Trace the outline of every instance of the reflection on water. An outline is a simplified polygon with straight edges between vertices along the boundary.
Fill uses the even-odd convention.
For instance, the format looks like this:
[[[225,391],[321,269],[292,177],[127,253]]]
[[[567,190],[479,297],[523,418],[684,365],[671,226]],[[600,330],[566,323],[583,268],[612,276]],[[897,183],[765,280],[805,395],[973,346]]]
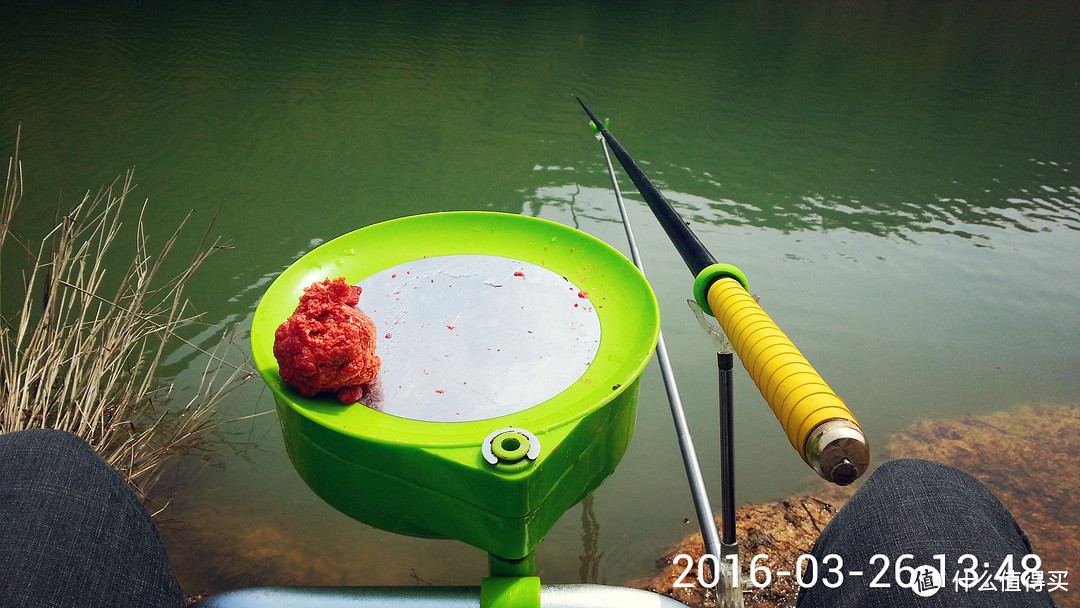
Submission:
[[[880,184],[867,185],[874,193],[865,197],[857,197],[835,189],[830,193],[807,192],[764,204],[758,196],[744,201],[725,197],[726,186],[713,180],[706,172],[685,181],[695,188],[693,192],[677,191],[656,180],[664,195],[687,221],[722,226],[751,226],[776,229],[788,233],[807,231],[847,230],[882,237],[894,237],[918,242],[917,233],[933,233],[970,239],[977,246],[993,246],[994,234],[986,229],[1044,232],[1060,229],[1080,230],[1080,192],[1073,162],[1042,162],[1030,159],[1015,167],[1000,168],[995,176],[971,185],[955,185],[941,192],[923,191],[910,200],[898,199]],[[584,212],[575,204],[581,187],[577,182],[544,186],[536,189],[533,210],[548,205],[568,205],[575,214]],[[599,221],[612,221],[611,205],[597,206],[592,215]],[[637,197],[629,180],[624,177],[627,198]],[[668,171],[693,176],[696,172],[688,167]]]
[[[915,235],[924,232],[956,236],[972,240],[974,245],[993,246],[993,237],[986,229],[1015,229],[1028,232],[1049,231],[1060,229],[1080,230],[1080,186],[1039,186],[1040,193],[1025,189],[1022,194],[1030,198],[1011,197],[981,204],[961,198],[940,198],[923,204],[898,204],[890,208],[868,204],[858,200],[846,200],[835,195],[808,194],[785,209],[775,206],[767,211],[753,205],[729,199],[712,199],[696,194],[667,191],[663,194],[687,221],[705,222],[720,226],[760,226],[792,232],[842,229],[879,236],[918,240]],[[579,185],[564,185],[539,188],[535,196],[546,204],[557,205],[569,203],[575,214],[582,212],[573,204]],[[612,221],[609,207],[600,207],[596,214],[597,221]],[[573,195],[566,193],[571,189],[575,190]]]
[[[589,495],[581,503],[581,530],[582,552],[579,558],[580,564],[578,574],[580,583],[599,583],[599,569],[603,553],[599,548],[600,524],[596,517],[594,510],[594,497]]]
[[[1074,66],[1080,64],[1080,5],[1067,1],[1037,3],[906,2],[854,4],[780,2],[636,4],[542,2],[508,4],[412,1],[389,3],[44,3],[13,1],[0,7],[0,146],[8,153],[21,120],[26,192],[17,230],[32,235],[51,225],[58,190],[65,202],[135,166],[153,240],[194,207],[198,226],[222,205],[213,228],[235,247],[211,260],[192,285],[192,299],[212,327],[194,338],[205,349],[232,323],[247,324],[265,286],[286,266],[320,243],[356,228],[406,214],[478,208],[539,216],[582,229],[626,251],[601,153],[571,92],[593,107],[718,258],[741,266],[767,309],[859,416],[872,442],[922,417],[997,410],[1021,401],[1073,402],[1080,393],[1080,286],[1072,278],[1080,261],[1080,91]],[[315,498],[291,469],[272,415],[248,422],[258,447],[202,474],[176,503],[174,516],[192,526],[213,518],[240,536],[171,541],[184,583],[197,589],[313,580],[305,562],[332,566],[338,555],[355,554],[331,579],[358,584],[413,584],[469,584],[482,575],[484,557],[470,548],[392,536],[351,523]],[[643,378],[635,439],[619,468],[581,509],[564,517],[539,547],[538,565],[548,582],[624,581],[644,574],[693,513],[657,372],[652,366]],[[660,302],[676,370],[707,478],[717,480],[714,358],[686,305],[690,277],[627,180],[623,182],[642,255]],[[736,471],[740,502],[786,495],[810,477],[747,380],[737,374]],[[186,345],[170,359],[180,396],[199,389],[189,380],[206,362]],[[239,416],[274,408],[267,391],[251,382],[221,413]],[[4,285],[19,278],[4,270]]]

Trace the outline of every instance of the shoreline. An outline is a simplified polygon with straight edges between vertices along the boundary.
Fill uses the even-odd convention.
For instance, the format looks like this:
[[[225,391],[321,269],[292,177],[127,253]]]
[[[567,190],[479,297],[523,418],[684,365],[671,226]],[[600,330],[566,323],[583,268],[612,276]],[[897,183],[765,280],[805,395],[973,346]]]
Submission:
[[[922,458],[952,464],[979,479],[1006,505],[1031,538],[1034,552],[1042,558],[1044,570],[1072,570],[1080,551],[1080,498],[1074,490],[1080,480],[1080,404],[1070,406],[1027,404],[985,415],[918,421],[882,441],[876,463],[899,457]],[[180,585],[189,594],[270,584],[293,585],[356,585],[361,580],[379,580],[391,585],[473,584],[487,574],[477,549],[455,543],[444,547],[450,560],[422,565],[413,558],[429,550],[423,539],[395,536],[391,540],[399,552],[311,553],[305,538],[310,531],[290,528],[273,519],[253,523],[245,513],[230,513],[212,500],[199,515],[212,518],[216,525],[198,518],[167,527],[163,534],[176,566],[187,573]],[[744,504],[737,511],[736,524],[745,582],[748,578],[749,557],[767,552],[769,569],[793,568],[799,556],[808,554],[821,530],[863,482],[842,488],[817,479],[798,493],[772,502]],[[676,554],[688,553],[696,564],[704,550],[700,532],[684,536],[665,550],[657,548],[653,575],[633,580],[609,580],[604,583],[651,590],[694,606],[714,606],[712,594],[699,587],[677,589],[672,586],[686,568],[685,560],[673,564]],[[746,608],[793,607],[799,589],[790,578],[776,578],[764,589],[751,588],[744,596]],[[453,577],[441,566],[475,560],[475,575]],[[1060,608],[1080,608],[1080,590],[1053,595]],[[684,580],[697,581],[697,571],[691,569]],[[1037,469],[1024,468],[1030,461],[1043,464]],[[203,580],[215,580],[214,589],[207,589]]]
[[[965,471],[982,481],[1009,510],[1030,537],[1033,551],[1042,558],[1044,570],[1068,570],[1080,560],[1080,501],[1075,490],[1080,483],[1080,405],[1025,404],[986,415],[918,421],[886,438],[879,462],[900,458],[918,458],[946,463]],[[769,553],[769,566],[774,569],[786,567],[793,571],[798,556],[809,553],[821,530],[861,484],[862,479],[851,487],[842,488],[819,481],[806,492],[769,503],[746,504],[736,510],[736,526],[740,549],[743,581],[749,574],[747,556]],[[686,570],[685,558],[674,564],[676,555],[689,554],[695,564],[684,581],[697,581],[696,563],[705,550],[699,531],[683,538],[657,560],[657,573],[651,577],[631,582],[629,586],[654,591],[694,606],[715,606],[715,594],[701,587],[676,588],[672,585]],[[745,605],[754,608],[786,608],[794,605],[799,586],[790,578],[775,581],[763,589],[751,588],[744,593]],[[1052,595],[1060,608],[1080,608],[1080,593],[1056,592]]]

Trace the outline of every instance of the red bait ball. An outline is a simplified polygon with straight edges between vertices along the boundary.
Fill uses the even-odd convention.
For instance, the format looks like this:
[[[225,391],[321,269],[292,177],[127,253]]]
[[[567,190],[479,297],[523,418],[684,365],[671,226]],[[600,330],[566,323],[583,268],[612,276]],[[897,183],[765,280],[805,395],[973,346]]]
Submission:
[[[343,277],[314,283],[305,288],[298,306],[292,315],[277,328],[275,335],[274,353],[279,365],[279,373],[284,381],[307,398],[322,392],[332,392],[343,404],[351,404],[359,400],[363,393],[363,386],[374,381],[381,367],[381,359],[375,355],[376,341],[376,328],[373,320],[353,307],[359,302],[361,287],[350,285]]]

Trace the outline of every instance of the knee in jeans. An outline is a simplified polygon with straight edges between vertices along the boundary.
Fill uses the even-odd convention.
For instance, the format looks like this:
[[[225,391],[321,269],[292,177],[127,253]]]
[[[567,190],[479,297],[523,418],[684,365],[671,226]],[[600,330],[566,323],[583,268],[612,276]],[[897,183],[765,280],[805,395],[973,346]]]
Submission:
[[[89,448],[88,444],[80,437],[67,431],[52,429],[28,429],[0,435],[0,440],[5,440],[14,446],[25,445],[31,445],[37,447],[47,447],[51,451],[61,451],[84,450]]]
[[[933,461],[917,459],[895,459],[883,463],[871,476],[878,479],[878,483],[885,483],[892,487],[897,487],[907,485],[922,487],[936,480],[947,480],[954,484],[982,486],[980,482],[966,473],[952,466]]]

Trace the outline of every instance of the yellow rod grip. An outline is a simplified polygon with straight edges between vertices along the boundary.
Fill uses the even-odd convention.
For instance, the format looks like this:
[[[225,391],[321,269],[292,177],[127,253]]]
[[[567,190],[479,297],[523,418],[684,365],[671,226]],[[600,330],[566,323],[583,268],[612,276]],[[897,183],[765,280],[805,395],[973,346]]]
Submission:
[[[754,382],[779,421],[792,445],[805,461],[810,462],[807,456],[807,441],[814,429],[827,420],[845,419],[858,428],[857,422],[844,403],[826,383],[791,341],[738,281],[729,277],[721,277],[710,286],[707,293],[707,300],[710,308]]]

